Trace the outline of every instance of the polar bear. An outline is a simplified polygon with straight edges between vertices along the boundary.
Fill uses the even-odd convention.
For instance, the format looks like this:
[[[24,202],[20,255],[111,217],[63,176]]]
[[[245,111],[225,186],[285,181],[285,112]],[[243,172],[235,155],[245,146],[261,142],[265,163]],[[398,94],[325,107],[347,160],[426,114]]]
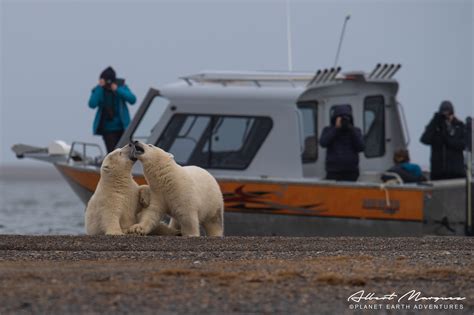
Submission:
[[[138,222],[137,213],[143,208],[149,206],[150,196],[149,186],[145,185],[139,186],[134,180],[132,176],[132,169],[134,162],[129,157],[132,146],[131,144],[119,149],[114,150],[106,156],[101,166],[99,183],[93,195],[87,205],[85,215],[85,221],[86,233],[89,235],[122,235],[129,227]],[[152,234],[171,235],[177,235],[178,231],[169,228],[160,222],[156,227]]]
[[[150,204],[148,208],[142,210],[141,217],[138,224],[133,225],[128,232],[134,234],[149,234],[167,213],[171,218],[170,227],[175,229],[179,228],[183,236],[200,236],[200,224],[208,236],[223,236],[223,212],[224,206],[223,197],[217,182],[211,174],[202,168],[194,166],[181,166],[176,163],[173,156],[165,151],[155,146],[135,141],[135,154],[130,158],[137,158],[143,165],[145,178],[150,186]]]

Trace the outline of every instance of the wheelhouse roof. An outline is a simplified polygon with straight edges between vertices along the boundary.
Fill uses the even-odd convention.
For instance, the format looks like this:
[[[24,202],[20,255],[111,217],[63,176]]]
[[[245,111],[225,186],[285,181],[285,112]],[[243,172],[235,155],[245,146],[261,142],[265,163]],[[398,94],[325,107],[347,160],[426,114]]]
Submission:
[[[398,82],[391,77],[400,69],[400,65],[378,64],[370,73],[355,71],[340,74],[340,68],[334,68],[319,70],[315,73],[305,72],[287,72],[253,71],[242,72],[230,71],[209,71],[180,77],[180,81],[163,86],[159,91],[165,97],[173,101],[208,102],[224,100],[229,101],[249,101],[260,102],[269,101],[277,103],[285,103],[289,106],[293,106],[303,94],[308,94],[309,90],[313,93],[321,88],[328,88],[347,83],[360,85],[367,84],[375,84],[390,85],[395,93],[398,89]]]
[[[175,83],[166,85],[159,90],[161,95],[173,101],[205,102],[218,102],[222,100],[231,101],[243,101],[266,102],[270,101],[276,103],[286,103],[289,105],[294,104],[300,95],[305,91],[305,87],[277,87],[271,86],[267,87],[247,86],[239,86],[231,85],[225,86],[214,84],[196,85],[190,86],[182,81]]]

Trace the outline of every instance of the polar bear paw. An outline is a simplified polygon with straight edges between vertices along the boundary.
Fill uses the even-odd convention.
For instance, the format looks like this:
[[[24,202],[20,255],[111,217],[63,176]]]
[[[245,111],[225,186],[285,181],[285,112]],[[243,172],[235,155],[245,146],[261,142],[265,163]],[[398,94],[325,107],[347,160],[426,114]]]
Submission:
[[[143,226],[139,224],[134,224],[127,230],[127,234],[140,235],[145,235],[147,234]]]
[[[106,230],[105,235],[114,236],[120,235],[124,235],[124,233],[120,230],[109,230],[111,231],[107,231]]]

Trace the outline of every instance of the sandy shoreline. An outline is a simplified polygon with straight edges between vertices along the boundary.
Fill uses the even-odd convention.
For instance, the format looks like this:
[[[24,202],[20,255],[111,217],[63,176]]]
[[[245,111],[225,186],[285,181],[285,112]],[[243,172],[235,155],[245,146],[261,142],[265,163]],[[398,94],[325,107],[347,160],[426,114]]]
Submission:
[[[473,314],[474,307],[474,238],[458,237],[386,238],[294,238],[272,237],[231,237],[223,238],[134,237],[41,236],[4,236],[0,237],[0,314],[37,313],[63,314],[68,313],[142,313],[187,314],[191,313],[234,314],[286,314],[353,313],[347,298],[356,291],[374,292],[379,296],[395,292],[400,296],[411,290],[421,291],[423,296],[461,296],[467,299],[461,302],[443,302],[447,304],[463,304],[463,310],[425,311],[438,313]],[[381,308],[370,313],[386,313],[387,309]],[[421,313],[413,309],[415,302],[404,302],[411,305],[411,312]],[[390,303],[397,305],[396,301],[384,301],[383,307]]]

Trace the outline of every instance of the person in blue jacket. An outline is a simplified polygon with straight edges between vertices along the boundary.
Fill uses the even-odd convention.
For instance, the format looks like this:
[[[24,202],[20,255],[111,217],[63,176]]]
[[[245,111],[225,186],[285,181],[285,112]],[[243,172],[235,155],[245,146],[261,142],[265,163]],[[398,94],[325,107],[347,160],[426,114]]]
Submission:
[[[116,145],[120,139],[130,122],[130,115],[126,103],[133,105],[136,101],[136,97],[125,84],[123,79],[117,79],[115,71],[112,67],[108,67],[100,74],[99,83],[92,91],[89,101],[89,107],[97,110],[93,124],[93,133],[96,135],[102,135],[107,151],[110,152],[114,150]]]
[[[331,125],[324,128],[320,138],[320,145],[327,149],[326,156],[326,179],[342,181],[356,181],[359,176],[359,152],[363,152],[365,145],[360,128],[354,126],[352,111],[350,105],[339,105],[334,107],[331,117]]]
[[[386,171],[389,172],[398,174],[404,183],[417,183],[427,181],[419,165],[410,162],[410,158],[408,150],[404,149],[399,149],[394,152],[393,160],[395,165]],[[383,174],[380,178],[385,182],[394,179],[394,176]]]

